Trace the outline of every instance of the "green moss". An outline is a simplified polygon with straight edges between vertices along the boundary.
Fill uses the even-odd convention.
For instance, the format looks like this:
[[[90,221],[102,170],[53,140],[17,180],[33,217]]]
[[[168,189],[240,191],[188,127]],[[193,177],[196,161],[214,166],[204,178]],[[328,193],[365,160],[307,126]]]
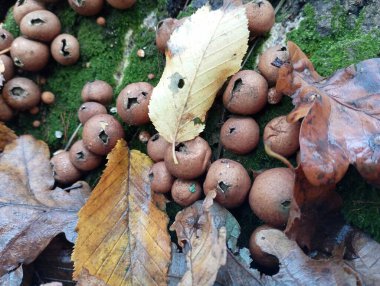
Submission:
[[[349,27],[347,15],[343,12],[341,8],[337,6],[333,8],[333,16],[331,20],[331,32],[328,36],[322,37],[317,31],[317,18],[314,9],[310,4],[306,4],[304,10],[305,19],[301,23],[298,29],[291,32],[287,35],[288,40],[294,41],[309,57],[313,63],[317,71],[324,76],[328,76],[336,70],[369,58],[377,57],[380,53],[380,33],[377,29],[365,34],[361,29],[361,24],[366,14],[361,13],[353,27]]]
[[[313,8],[310,4],[306,4],[304,10],[304,19],[301,23],[298,29],[291,32],[287,35],[289,40],[294,41],[309,57],[313,63],[317,71],[324,76],[329,76],[336,70],[369,58],[378,57],[380,54],[380,33],[377,29],[368,33],[363,33],[361,29],[361,24],[366,14],[361,14],[353,27],[348,26],[347,15],[343,13],[341,7],[334,7],[333,11],[332,26],[331,32],[328,36],[322,37],[317,31],[317,18]],[[344,202],[343,212],[347,220],[371,235],[375,240],[380,241],[380,199],[379,190],[364,182],[364,181],[355,169],[352,167],[338,187],[338,192],[342,195]]]
[[[17,37],[20,33],[20,29],[16,22],[14,20],[13,13],[13,9],[10,9],[4,22],[4,24],[3,28],[7,30],[12,33],[14,37]]]

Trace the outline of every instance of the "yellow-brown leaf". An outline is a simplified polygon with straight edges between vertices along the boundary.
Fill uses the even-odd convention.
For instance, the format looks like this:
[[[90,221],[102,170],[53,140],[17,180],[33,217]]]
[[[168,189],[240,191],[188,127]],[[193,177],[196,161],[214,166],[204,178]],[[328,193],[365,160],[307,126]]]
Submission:
[[[162,206],[164,199],[163,195],[157,196],[151,192],[148,175],[152,162],[147,156],[135,150],[129,151],[125,141],[119,141],[115,148],[108,156],[108,163],[100,181],[86,204],[79,213],[79,222],[77,227],[78,237],[73,254],[74,265],[75,269],[74,278],[78,279],[82,270],[87,269],[90,275],[96,276],[109,285],[166,285],[168,268],[171,256],[170,239],[167,229],[168,217],[158,206]]]
[[[17,138],[13,130],[9,129],[4,123],[0,122],[0,151],[3,151],[5,146]]]

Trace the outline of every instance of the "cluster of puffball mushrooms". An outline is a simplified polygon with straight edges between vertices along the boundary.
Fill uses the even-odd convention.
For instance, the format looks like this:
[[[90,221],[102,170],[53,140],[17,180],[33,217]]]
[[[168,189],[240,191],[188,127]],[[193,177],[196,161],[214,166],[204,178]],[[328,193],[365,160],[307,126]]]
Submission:
[[[140,133],[140,140],[147,144],[147,153],[154,162],[149,174],[152,192],[168,194],[177,203],[184,207],[190,205],[211,191],[216,191],[216,202],[227,208],[237,208],[248,198],[252,210],[266,225],[262,226],[251,235],[250,249],[254,258],[266,267],[272,267],[278,263],[274,257],[265,255],[255,243],[255,235],[259,229],[271,227],[283,228],[287,222],[294,180],[293,172],[286,168],[276,168],[264,171],[256,177],[253,184],[247,171],[239,162],[224,158],[211,162],[212,152],[208,142],[199,136],[192,140],[177,144],[174,151],[179,163],[174,162],[171,145],[159,134],[152,135],[144,131]],[[52,41],[51,50],[54,59],[63,64],[74,63],[79,55],[79,43],[70,35],[60,35],[60,23],[55,15],[44,9],[44,1],[30,1],[17,1],[14,11],[16,22],[20,23],[23,36],[12,42],[13,38],[5,29],[0,30],[0,51],[10,47],[12,59],[5,55],[0,55],[5,67],[4,77],[7,82],[3,89],[3,96],[0,100],[0,120],[10,120],[4,114],[5,105],[18,110],[30,110],[40,102],[40,92],[38,86],[30,80],[19,78],[11,79],[13,75],[13,63],[19,67],[29,71],[38,71],[44,67],[49,57],[49,52],[45,43]],[[289,57],[287,49],[280,46],[275,46],[265,51],[259,58],[258,72],[251,70],[242,70],[231,78],[223,94],[223,104],[231,114],[220,129],[220,140],[225,149],[236,154],[249,154],[257,147],[260,137],[260,128],[252,116],[262,111],[267,103],[278,104],[283,96],[277,93],[275,87],[279,69],[271,64],[278,60],[285,62]],[[82,91],[83,104],[79,107],[78,114],[79,121],[84,125],[82,139],[74,143],[69,151],[56,152],[51,161],[55,179],[62,184],[69,184],[79,179],[83,172],[89,172],[102,164],[104,156],[110,152],[118,140],[125,137],[125,133],[119,121],[107,113],[106,105],[112,102],[113,90],[109,84],[99,79],[86,84]],[[117,97],[117,113],[126,124],[137,126],[149,123],[148,106],[152,94],[153,86],[145,82],[138,82],[126,86]],[[273,151],[285,157],[295,154],[299,147],[299,124],[288,124],[284,115],[271,120],[264,129],[263,140]],[[275,14],[272,5],[265,0],[251,2],[245,5],[249,22],[251,36],[256,37],[267,33],[274,24]],[[183,23],[184,19],[179,20],[170,18],[159,22],[156,34],[156,46],[164,54],[171,33]],[[78,13],[85,16],[96,15],[102,8],[104,0],[83,1],[69,0],[71,7]],[[110,5],[120,9],[131,7],[136,1],[126,1],[106,0]],[[24,49],[42,49],[44,52],[34,51],[41,59],[29,58],[30,53]],[[18,103],[25,98],[32,98],[32,103]],[[45,23],[54,24],[54,28],[44,29]],[[67,52],[75,59],[67,60]]]

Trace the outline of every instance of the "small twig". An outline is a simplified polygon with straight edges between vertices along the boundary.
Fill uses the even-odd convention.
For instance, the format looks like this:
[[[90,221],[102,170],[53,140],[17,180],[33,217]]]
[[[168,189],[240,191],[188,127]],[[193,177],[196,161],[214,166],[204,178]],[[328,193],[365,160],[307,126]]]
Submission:
[[[0,55],[8,53],[11,49],[10,47],[5,49],[0,51]]]
[[[71,136],[69,140],[64,149],[66,152],[69,149],[72,143],[77,135],[79,131],[82,126],[82,123],[80,123],[77,127],[74,132]]]
[[[287,0],[281,0],[276,7],[274,11],[275,13],[276,16],[278,12],[281,8],[285,2]]]

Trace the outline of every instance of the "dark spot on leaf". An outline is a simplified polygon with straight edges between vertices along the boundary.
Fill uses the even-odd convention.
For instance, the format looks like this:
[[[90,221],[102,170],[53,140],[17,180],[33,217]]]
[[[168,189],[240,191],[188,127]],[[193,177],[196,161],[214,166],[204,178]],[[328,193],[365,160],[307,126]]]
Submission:
[[[205,123],[198,117],[197,117],[193,119],[194,124],[196,125],[200,124],[198,125]]]
[[[109,140],[109,136],[106,134],[105,130],[103,130],[98,134],[100,135],[98,135],[101,140],[102,140],[103,144],[106,144],[104,145],[108,144]]]
[[[178,84],[178,88],[181,89],[184,87],[185,83],[183,79],[181,79],[183,78],[179,79]]]
[[[127,109],[129,109],[133,107],[134,105],[138,105],[139,104],[137,98],[138,97],[132,97],[128,99],[127,104]]]
[[[218,184],[217,188],[224,193],[225,193],[230,189],[231,185],[224,183],[226,182],[220,181]]]

